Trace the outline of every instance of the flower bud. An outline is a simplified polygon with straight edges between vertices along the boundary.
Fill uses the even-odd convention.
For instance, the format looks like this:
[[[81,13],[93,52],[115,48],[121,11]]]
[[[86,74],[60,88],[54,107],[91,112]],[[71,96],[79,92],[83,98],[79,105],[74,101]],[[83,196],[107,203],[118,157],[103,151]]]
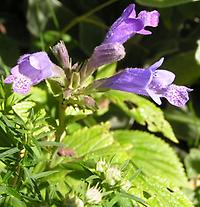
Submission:
[[[105,176],[107,183],[111,185],[112,186],[116,184],[117,182],[121,180],[121,172],[118,168],[114,167],[109,167],[106,171]]]
[[[86,191],[86,199],[89,204],[98,204],[100,203],[102,199],[102,195],[101,191],[97,188],[97,186],[90,188]]]
[[[97,162],[96,165],[96,171],[101,172],[105,172],[108,166],[106,162],[103,160],[101,160]]]
[[[60,41],[60,42],[56,44],[56,45],[51,48],[52,50],[52,51],[57,58],[60,62],[63,67],[66,68],[71,68],[70,60],[68,52],[66,47],[63,41]]]
[[[64,206],[69,207],[84,207],[84,204],[82,200],[76,196],[70,196],[66,199],[65,203],[66,202]]]

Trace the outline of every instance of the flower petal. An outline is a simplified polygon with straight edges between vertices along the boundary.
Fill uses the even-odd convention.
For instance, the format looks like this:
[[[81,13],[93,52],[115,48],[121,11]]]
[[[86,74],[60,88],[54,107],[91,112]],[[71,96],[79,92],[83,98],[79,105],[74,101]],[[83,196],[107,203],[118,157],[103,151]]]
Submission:
[[[149,89],[153,91],[158,94],[162,94],[165,89],[174,81],[175,77],[174,73],[171,72],[166,70],[158,70],[154,72],[153,71],[152,79],[148,86],[148,90]]]
[[[141,11],[138,15],[138,19],[139,18],[143,21],[144,27],[148,26],[153,27],[157,27],[159,22],[159,12],[155,10],[150,12],[143,10],[145,11]],[[142,30],[138,32],[140,34],[147,35],[151,34],[151,32],[145,29]]]
[[[156,69],[157,71],[157,67],[158,69],[162,64],[164,60],[163,56],[161,59],[149,67],[148,69],[152,71],[153,73]]]
[[[31,84],[31,80],[22,75],[19,76],[14,80],[13,85],[13,91],[21,94],[27,94],[29,92]]]
[[[152,91],[153,90],[146,89],[146,90],[148,94],[153,100],[154,101],[159,105],[161,105],[162,101],[161,103],[160,95],[157,94]]]
[[[133,68],[129,68],[124,70],[109,78],[101,79],[96,81],[95,80],[94,87],[99,88],[104,88],[118,90],[122,91],[131,92],[143,95],[148,95],[148,93],[146,91],[146,86],[148,85],[149,81],[151,78],[151,73],[149,70]]]
[[[118,43],[122,44],[125,42],[139,31],[144,27],[143,22],[139,19],[135,19],[132,18],[125,20],[120,24],[116,27],[111,27],[107,34],[105,39],[103,42],[104,44],[109,43]]]
[[[9,76],[5,78],[4,83],[9,84],[13,83],[15,79],[15,76],[13,75],[9,75]]]
[[[191,92],[193,89],[188,88],[184,86],[178,86],[174,84],[171,84],[168,88],[166,92],[163,94],[163,98],[164,96],[169,102],[170,103],[175,106],[180,107],[184,106],[189,99],[188,92]]]

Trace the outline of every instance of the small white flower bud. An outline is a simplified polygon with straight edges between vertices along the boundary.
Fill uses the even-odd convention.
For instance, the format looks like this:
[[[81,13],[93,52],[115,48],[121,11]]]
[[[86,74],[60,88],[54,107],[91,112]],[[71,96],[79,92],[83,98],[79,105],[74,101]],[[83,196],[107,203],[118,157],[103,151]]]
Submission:
[[[100,203],[102,199],[102,195],[101,192],[97,187],[96,185],[95,187],[89,188],[86,192],[86,199],[89,204],[98,204]]]
[[[103,160],[101,160],[97,162],[96,165],[96,171],[101,172],[105,172],[108,166],[106,162]]]
[[[121,172],[118,168],[114,167],[109,167],[106,171],[105,176],[108,183],[108,184],[113,185],[117,184],[115,183],[121,180]]]
[[[82,200],[76,196],[72,197],[69,197],[66,201],[66,205],[64,206],[69,207],[84,207],[84,204]]]

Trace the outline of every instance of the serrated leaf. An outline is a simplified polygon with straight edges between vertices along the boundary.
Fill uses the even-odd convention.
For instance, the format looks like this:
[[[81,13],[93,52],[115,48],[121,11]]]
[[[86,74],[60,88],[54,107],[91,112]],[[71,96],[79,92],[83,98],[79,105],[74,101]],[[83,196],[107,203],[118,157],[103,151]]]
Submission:
[[[170,125],[165,119],[162,110],[146,99],[140,96],[130,93],[123,92],[119,91],[109,91],[105,93],[105,96],[122,109],[126,114],[135,119],[138,123],[142,125],[146,125],[147,123],[148,130],[154,132],[159,132],[163,133],[163,135],[169,139],[174,142],[178,142]]]
[[[155,136],[145,132],[137,131],[131,131],[125,130],[123,131],[116,131],[114,134],[115,139],[123,146],[129,144],[129,147],[127,148],[127,152],[133,161],[137,166],[137,167],[142,169],[149,177],[158,177],[161,179],[165,180],[167,187],[187,186],[187,179],[185,175],[183,167],[181,163],[172,148],[166,143],[162,140]],[[130,147],[130,144],[132,144],[132,147]]]
[[[79,130],[73,134],[65,137],[64,142],[64,143],[66,146],[67,147],[73,149],[78,157],[83,156],[87,154],[91,153],[97,150],[99,150],[105,148],[113,143],[113,139],[112,135],[109,131],[109,125],[107,124],[101,124],[103,125],[94,126],[90,128],[84,128],[80,130]]]
[[[167,189],[163,184],[163,180],[162,179],[158,179],[158,177],[154,178],[155,177],[148,177],[141,174],[138,176],[133,181],[133,185],[137,187],[131,189],[136,196],[138,192],[138,197],[142,198],[146,198],[147,203],[152,207],[173,207],[171,206],[178,207],[193,207],[193,204],[189,200],[181,191],[177,189],[175,191],[171,191],[168,187]],[[145,196],[145,192],[147,192],[148,196],[148,198]]]

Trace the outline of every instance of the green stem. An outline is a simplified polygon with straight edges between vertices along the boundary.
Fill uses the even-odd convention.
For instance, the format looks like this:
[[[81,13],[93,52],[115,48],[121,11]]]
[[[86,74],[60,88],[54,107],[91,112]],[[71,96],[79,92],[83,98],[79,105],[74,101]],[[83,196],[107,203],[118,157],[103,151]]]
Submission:
[[[63,28],[62,32],[65,33],[74,26],[80,22],[84,19],[102,9],[105,7],[109,6],[109,5],[114,3],[115,2],[119,0],[109,0],[111,1],[106,1],[106,2],[100,5],[86,13],[82,15],[77,17],[71,21],[68,25]]]
[[[60,98],[59,101],[59,124],[56,131],[55,135],[56,137],[55,141],[58,142],[60,142],[61,137],[63,133],[65,130],[65,111],[66,107],[63,103],[63,98],[62,96],[58,97]]]

